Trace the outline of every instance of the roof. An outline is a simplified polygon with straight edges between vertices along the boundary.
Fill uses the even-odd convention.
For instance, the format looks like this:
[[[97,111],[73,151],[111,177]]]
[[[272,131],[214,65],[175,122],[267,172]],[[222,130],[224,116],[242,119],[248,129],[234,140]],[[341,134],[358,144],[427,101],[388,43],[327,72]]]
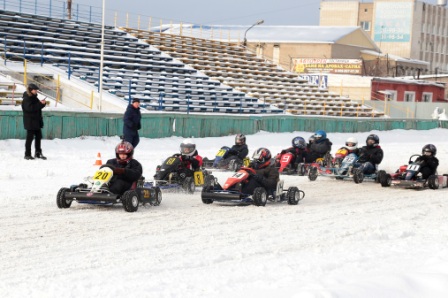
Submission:
[[[396,55],[378,52],[370,50],[361,50],[361,53],[373,56],[381,57],[386,58],[386,57],[391,60],[393,60],[397,62],[402,62],[416,64],[424,65],[427,67],[429,67],[430,63],[425,61],[407,58],[404,58]]]
[[[350,26],[266,26],[261,25],[251,28],[246,35],[247,39],[253,41],[288,43],[335,43],[342,38],[358,30],[364,31],[360,27]],[[180,34],[180,27],[182,26],[183,33],[190,36],[215,39],[232,40],[243,40],[245,31],[251,26],[233,25],[224,25],[202,26],[191,24],[177,24],[175,25],[166,25],[162,27],[162,32],[173,34]],[[153,31],[160,31],[160,27],[152,28]],[[211,32],[214,32],[213,36],[211,38]]]

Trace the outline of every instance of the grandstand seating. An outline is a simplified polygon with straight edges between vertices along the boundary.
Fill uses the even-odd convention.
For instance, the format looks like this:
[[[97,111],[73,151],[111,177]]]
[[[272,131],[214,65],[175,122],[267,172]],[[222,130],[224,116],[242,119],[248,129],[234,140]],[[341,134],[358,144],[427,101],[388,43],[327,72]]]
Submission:
[[[15,105],[21,103],[21,99],[22,95],[21,94],[17,94],[16,90],[16,86],[14,82],[10,81],[0,81],[0,105]]]
[[[259,58],[242,47],[232,43],[201,38],[126,28],[120,28],[140,39],[144,39],[151,45],[213,78],[221,82],[260,100],[268,104],[272,104],[293,114],[342,116],[373,117],[383,116],[383,113],[376,112],[371,108],[349,99],[329,92],[298,78],[297,74],[286,71],[271,63]]]
[[[283,110],[272,106],[266,102],[258,102],[257,98],[228,86],[201,73],[195,69],[126,33],[108,25],[105,31],[103,81],[104,89],[117,96],[127,100],[130,96],[141,98],[141,107],[156,110],[234,113],[283,113]],[[38,63],[49,63],[93,84],[98,84],[100,59],[101,25],[0,10],[0,38],[4,44],[4,58],[11,60],[25,59]]]

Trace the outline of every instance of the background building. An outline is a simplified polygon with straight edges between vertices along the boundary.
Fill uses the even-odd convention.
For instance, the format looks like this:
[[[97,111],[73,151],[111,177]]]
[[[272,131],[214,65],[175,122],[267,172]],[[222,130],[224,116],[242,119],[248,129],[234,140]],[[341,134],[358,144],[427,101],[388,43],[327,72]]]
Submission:
[[[440,73],[448,73],[448,10],[446,6],[446,0],[440,0],[438,6],[414,0],[375,0],[371,3],[363,3],[355,1],[321,1],[320,14],[320,26],[361,26],[376,43],[383,53],[394,55],[415,60],[422,60],[430,63],[428,72],[422,67],[412,67],[404,68],[405,74]]]

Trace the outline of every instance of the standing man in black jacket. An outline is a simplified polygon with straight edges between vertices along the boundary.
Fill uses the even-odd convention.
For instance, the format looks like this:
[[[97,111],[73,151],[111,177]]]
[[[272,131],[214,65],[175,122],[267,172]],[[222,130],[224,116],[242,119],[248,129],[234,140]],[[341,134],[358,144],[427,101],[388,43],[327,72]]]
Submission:
[[[42,110],[46,105],[45,99],[41,100],[38,99],[37,94],[39,89],[37,85],[33,84],[29,84],[26,91],[23,94],[22,108],[23,112],[23,119],[24,127],[27,131],[25,146],[25,160],[33,160],[34,158],[31,154],[31,147],[34,137],[35,139],[35,158],[39,158],[45,160],[47,159],[42,153],[41,144],[43,123]]]
[[[132,145],[135,150],[139,142],[139,136],[138,132],[141,128],[141,122],[140,101],[138,98],[134,98],[131,104],[129,104],[125,112],[123,119],[124,124],[123,129],[124,140],[128,142]]]

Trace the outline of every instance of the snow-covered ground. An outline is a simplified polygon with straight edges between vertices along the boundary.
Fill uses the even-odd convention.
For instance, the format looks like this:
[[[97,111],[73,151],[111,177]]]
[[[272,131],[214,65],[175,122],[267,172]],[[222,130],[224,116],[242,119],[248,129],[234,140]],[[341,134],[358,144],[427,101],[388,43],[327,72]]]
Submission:
[[[43,140],[43,151],[49,160],[24,161],[24,140],[0,140],[0,174],[0,297],[309,297],[446,297],[448,290],[448,189],[423,191],[383,188],[377,184],[367,182],[357,185],[350,181],[334,181],[320,177],[313,183],[305,177],[283,177],[287,186],[296,185],[307,193],[300,205],[269,204],[265,207],[245,206],[203,205],[199,192],[192,195],[164,193],[162,205],[155,207],[140,207],[137,213],[126,213],[120,205],[109,207],[73,204],[69,209],[58,209],[55,200],[59,188],[82,182],[83,178],[93,174],[97,153],[101,152],[103,162],[114,156],[113,150],[120,138],[88,138]],[[393,171],[426,143],[437,145],[440,164],[439,173],[448,173],[448,139],[446,130],[437,129],[428,131],[397,131],[378,132],[385,155],[381,169]],[[145,177],[151,177],[157,164],[170,154],[177,152],[182,138],[142,139],[134,156],[143,164]],[[260,133],[246,137],[251,151],[264,145],[276,153],[288,146],[293,136],[301,135],[308,139],[311,133],[296,132],[278,134]],[[211,158],[220,146],[233,144],[233,136],[195,140],[200,154]],[[369,133],[346,134],[330,132],[329,137],[333,142],[333,153],[342,145],[347,137],[355,135],[362,144]],[[223,181],[229,174],[216,172],[219,181]]]

